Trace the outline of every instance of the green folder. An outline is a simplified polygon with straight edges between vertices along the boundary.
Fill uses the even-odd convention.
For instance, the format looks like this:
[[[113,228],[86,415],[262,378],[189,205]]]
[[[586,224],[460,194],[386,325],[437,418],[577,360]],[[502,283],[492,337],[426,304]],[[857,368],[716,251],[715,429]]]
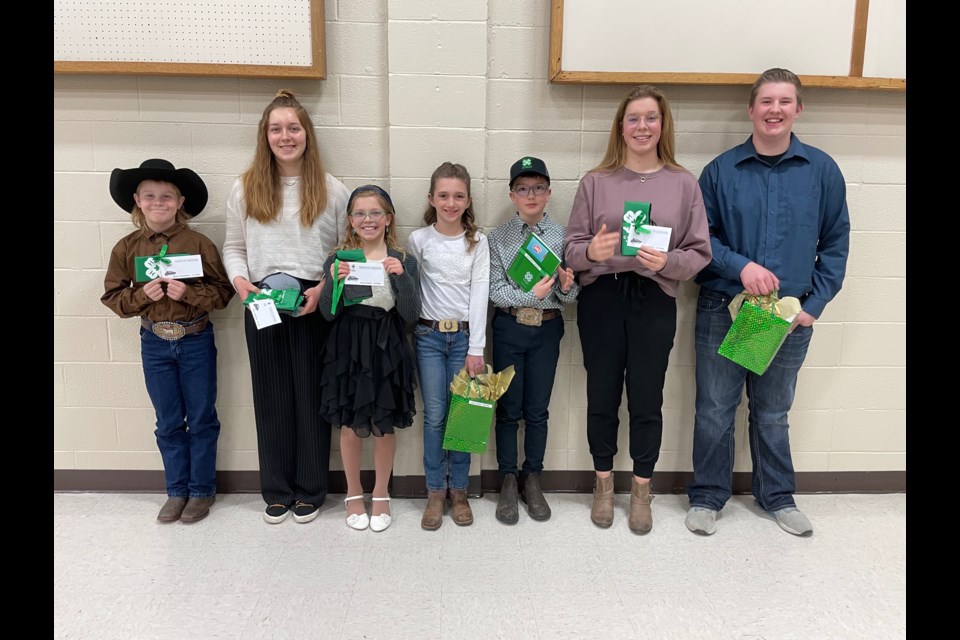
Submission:
[[[507,274],[524,292],[530,292],[534,286],[545,276],[552,276],[561,263],[561,258],[548,247],[539,236],[531,232],[522,243],[516,256],[508,269]]]

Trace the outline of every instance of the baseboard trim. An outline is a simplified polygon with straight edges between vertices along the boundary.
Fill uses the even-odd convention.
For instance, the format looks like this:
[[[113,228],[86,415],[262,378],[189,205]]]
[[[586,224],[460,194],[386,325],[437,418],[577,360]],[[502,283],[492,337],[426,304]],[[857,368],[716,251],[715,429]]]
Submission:
[[[161,493],[165,490],[163,471],[141,470],[60,470],[54,469],[54,491],[66,492]],[[843,472],[801,472],[796,474],[797,493],[804,494],[826,493],[906,493],[906,471],[847,471]],[[591,493],[594,487],[594,471],[544,471],[541,476],[541,485],[544,491],[560,493]],[[218,493],[259,493],[259,471],[217,471]],[[682,494],[692,479],[692,472],[655,472],[652,482],[653,492],[663,494]],[[420,498],[426,496],[424,476],[394,476],[391,481],[391,496],[402,498]],[[499,473],[495,470],[483,470],[479,476],[471,476],[467,493],[474,497],[500,490]],[[751,477],[749,472],[736,472],[733,478],[733,490],[735,494],[751,494]],[[342,471],[331,471],[330,476],[330,493],[342,493],[346,492],[346,481]],[[615,472],[615,491],[625,493],[630,491],[631,474],[627,472]],[[373,488],[374,472],[370,470],[361,473],[364,488]]]

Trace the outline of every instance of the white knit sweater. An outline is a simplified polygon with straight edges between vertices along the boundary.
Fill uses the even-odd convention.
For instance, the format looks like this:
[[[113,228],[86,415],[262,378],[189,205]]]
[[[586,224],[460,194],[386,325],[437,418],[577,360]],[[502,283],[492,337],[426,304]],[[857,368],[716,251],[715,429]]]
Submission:
[[[281,271],[303,279],[316,281],[321,279],[323,263],[327,256],[341,241],[347,229],[346,208],[350,192],[344,184],[330,174],[326,174],[328,201],[326,209],[310,229],[303,227],[300,222],[300,178],[282,178],[283,200],[280,219],[264,224],[245,216],[242,180],[238,178],[234,184],[226,204],[226,235],[222,252],[224,264],[231,282],[239,275],[255,283],[271,273]]]

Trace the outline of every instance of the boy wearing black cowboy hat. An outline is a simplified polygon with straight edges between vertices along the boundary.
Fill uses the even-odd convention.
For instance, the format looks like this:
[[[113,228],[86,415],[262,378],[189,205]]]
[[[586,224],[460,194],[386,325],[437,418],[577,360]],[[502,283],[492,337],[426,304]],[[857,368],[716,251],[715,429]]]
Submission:
[[[150,159],[133,169],[113,169],[110,180],[111,198],[130,215],[137,230],[122,238],[111,251],[101,302],[122,318],[141,317],[141,355],[146,386],[156,413],[156,440],[163,460],[168,498],[158,515],[158,522],[196,522],[206,517],[216,495],[215,468],[217,443],[220,427],[216,409],[216,350],[209,312],[225,308],[234,291],[228,279],[217,247],[204,235],[187,227],[186,221],[202,212],[208,196],[205,184],[195,172],[186,168],[176,169],[168,160]],[[182,255],[199,256],[203,276],[181,280],[168,273],[169,256]]]

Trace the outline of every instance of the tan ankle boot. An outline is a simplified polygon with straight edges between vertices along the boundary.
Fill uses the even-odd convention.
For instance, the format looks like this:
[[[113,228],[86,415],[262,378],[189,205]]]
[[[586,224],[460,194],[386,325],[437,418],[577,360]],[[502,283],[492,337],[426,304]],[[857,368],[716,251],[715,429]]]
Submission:
[[[593,505],[591,511],[591,520],[596,525],[603,528],[607,528],[611,526],[613,521],[614,513],[613,507],[614,503],[614,478],[612,473],[604,478],[597,476],[595,480],[594,499]]]
[[[467,495],[466,491],[452,490],[450,490],[451,502],[451,515],[454,523],[460,526],[466,526],[472,524],[473,520],[473,516],[472,511],[467,499]]]
[[[652,528],[652,511],[650,505],[654,497],[650,492],[650,483],[640,484],[633,480],[632,484],[631,501],[629,521],[629,526],[632,531],[639,534],[644,534],[649,532]]]
[[[444,489],[439,491],[428,491],[428,500],[421,521],[421,527],[426,530],[435,530],[439,529],[442,523],[442,519],[446,494]]]

